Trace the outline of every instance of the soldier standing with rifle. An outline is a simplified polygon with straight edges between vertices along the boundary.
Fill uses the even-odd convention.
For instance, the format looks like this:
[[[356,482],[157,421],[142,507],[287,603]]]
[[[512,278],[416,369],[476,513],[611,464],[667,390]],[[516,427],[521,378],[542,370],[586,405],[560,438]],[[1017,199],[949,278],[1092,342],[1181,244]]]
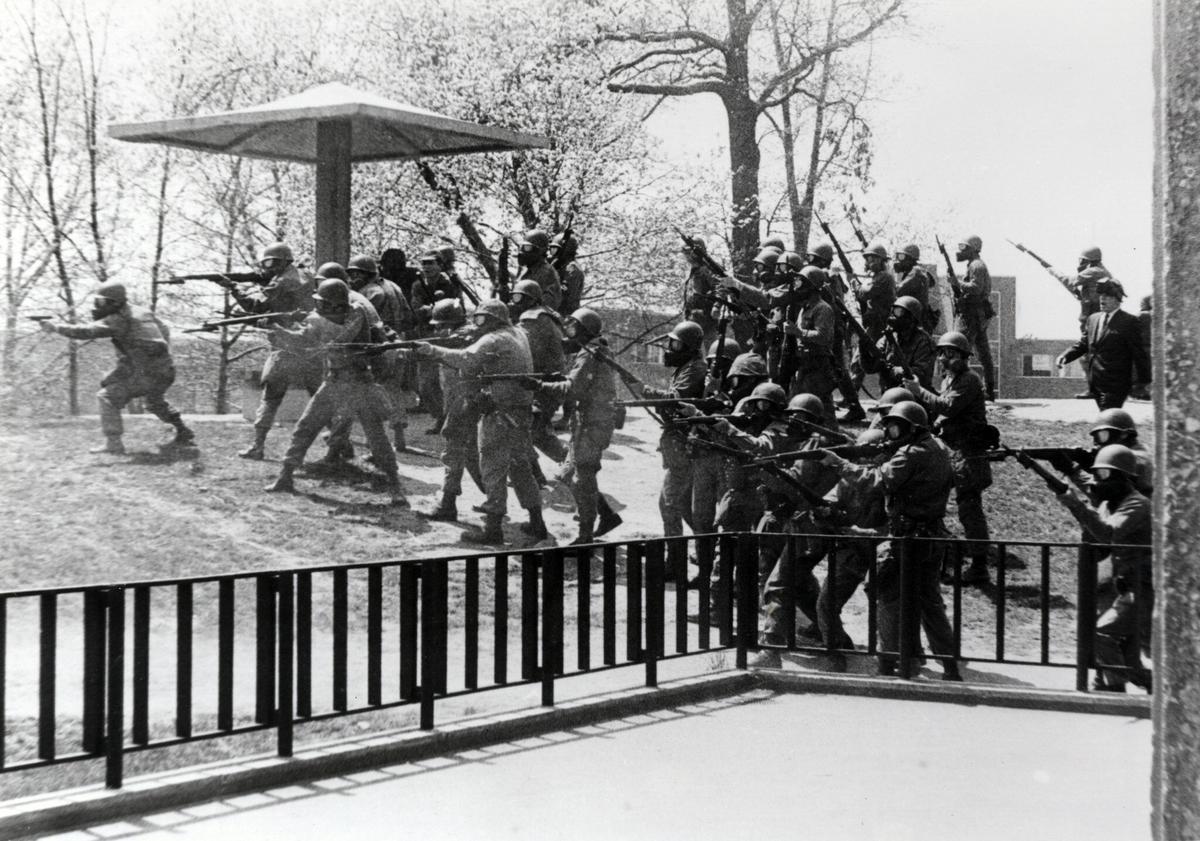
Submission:
[[[557,272],[547,259],[550,246],[550,239],[544,231],[534,229],[526,232],[520,245],[517,258],[521,269],[517,277],[517,281],[529,280],[537,283],[542,289],[541,301],[543,306],[555,311],[559,308],[562,297],[561,282]]]
[[[882,337],[896,297],[895,277],[887,267],[889,256],[887,248],[878,242],[867,247],[863,252],[863,256],[867,278],[855,291],[868,341],[873,345]],[[851,366],[852,382],[856,391],[861,388],[865,375],[864,357],[872,354],[864,346],[861,338]]]
[[[970,347],[967,337],[961,333],[951,331],[939,338],[937,349],[944,375],[939,394],[927,389],[914,377],[906,377],[904,385],[928,414],[937,419],[938,437],[950,448],[958,515],[966,539],[980,542],[970,545],[971,564],[962,576],[963,583],[983,585],[990,581],[987,565],[989,530],[982,503],[982,492],[992,485],[992,472],[987,456],[989,443],[986,404],[981,380],[969,367]]]
[[[1081,331],[1092,314],[1100,310],[1099,293],[1097,286],[1100,282],[1112,278],[1111,274],[1102,262],[1102,250],[1098,247],[1094,246],[1083,249],[1079,256],[1076,273],[1071,275],[1058,270],[1047,261],[1020,243],[1012,244],[1021,252],[1029,255],[1059,281],[1068,292],[1080,301],[1080,311],[1079,320]]]
[[[827,281],[826,272],[812,265],[803,267],[798,273],[795,292],[799,310],[794,321],[785,325],[785,332],[796,340],[796,376],[786,389],[791,393],[808,393],[820,399],[823,415],[818,420],[828,428],[836,429],[838,423],[833,406],[832,392],[836,384],[834,352],[836,321],[834,310],[820,295]]]
[[[713,304],[713,297],[717,292],[719,284],[719,275],[712,270],[704,258],[708,256],[706,242],[698,236],[686,237],[681,252],[688,266],[688,274],[684,282],[683,305],[684,318],[699,325],[702,330],[702,340],[709,341],[716,336],[717,329],[717,320],[712,316]]]
[[[897,286],[896,292],[897,298],[908,296],[917,300],[921,306],[922,318],[920,325],[926,332],[935,330],[939,320],[939,314],[935,307],[931,306],[930,294],[936,285],[935,279],[923,268],[919,265],[920,253],[919,245],[908,244],[894,254],[893,267],[896,274]]]
[[[991,291],[991,281],[987,266],[981,258],[982,239],[975,235],[969,235],[958,243],[955,260],[967,263],[962,280],[956,283],[957,314],[956,329],[965,336],[978,355],[983,372],[987,400],[992,402],[996,400],[995,373],[987,331],[989,321],[995,316],[990,299]]]
[[[273,344],[261,372],[260,381],[262,390],[254,421],[254,439],[251,445],[239,454],[243,459],[262,460],[265,454],[265,442],[279,408],[290,387],[303,387],[312,397],[320,387],[324,376],[320,354],[296,353]],[[295,265],[292,249],[282,242],[276,242],[263,248],[259,255],[257,265],[260,278],[260,288],[247,294],[231,283],[227,289],[238,304],[247,314],[310,311],[313,307],[313,285],[311,280],[302,276]],[[275,317],[270,320],[277,326],[289,326],[291,318]]]
[[[122,410],[131,399],[143,397],[147,407],[155,416],[176,429],[171,446],[189,447],[194,445],[194,433],[184,423],[180,414],[165,400],[165,393],[174,382],[176,373],[169,345],[169,329],[149,310],[129,304],[124,285],[111,281],[100,285],[94,295],[91,325],[61,323],[39,319],[41,331],[79,340],[110,338],[117,355],[117,367],[103,378],[97,395],[101,428],[105,438],[104,444],[90,451],[94,453],[124,454]]]
[[[833,346],[835,387],[841,395],[846,412],[842,420],[850,424],[865,419],[866,415],[858,398],[856,389],[850,376],[847,355],[847,339],[850,328],[846,321],[848,313],[843,314],[840,307],[834,307],[839,316],[835,324],[835,333]],[[825,300],[833,306],[837,300],[844,304],[847,291],[847,279],[833,269],[834,247],[828,243],[818,243],[806,256],[808,263],[826,272],[828,280],[824,293]]]
[[[591,309],[580,308],[567,318],[565,324],[567,350],[576,354],[565,382],[549,382],[532,379],[528,382],[537,386],[539,394],[545,394],[557,401],[573,398],[577,407],[571,422],[571,435],[567,454],[560,475],[570,483],[579,516],[579,533],[573,544],[587,544],[619,525],[623,521],[611,508],[598,489],[597,475],[602,465],[602,454],[611,441],[616,421],[617,374],[612,366],[604,362],[609,352],[601,340],[602,323],[599,315]]]
[[[516,319],[517,325],[524,333],[530,349],[534,371],[541,373],[557,373],[563,371],[565,364],[563,333],[558,314],[543,305],[543,289],[537,282],[528,279],[517,282],[513,289],[509,306],[510,315]],[[555,462],[561,464],[567,456],[567,449],[554,433],[552,419],[560,403],[556,391],[544,390],[534,395],[531,435],[532,447],[528,454],[532,473],[540,485],[546,484],[533,447],[543,452]]]
[[[550,263],[561,279],[562,297],[558,310],[561,315],[568,317],[582,306],[582,297],[585,285],[585,274],[577,260],[579,240],[570,227],[553,237],[549,252]]]
[[[485,520],[482,530],[464,535],[464,541],[493,545],[504,545],[502,522],[507,510],[507,485],[510,477],[519,503],[528,511],[529,521],[521,529],[537,541],[549,536],[543,519],[540,493],[530,471],[529,458],[533,400],[530,391],[521,385],[518,379],[495,379],[488,385],[479,426],[480,467],[487,495],[484,505]],[[466,377],[501,374],[530,376],[533,372],[532,358],[525,334],[511,324],[508,307],[499,300],[488,300],[479,305],[472,318],[479,337],[464,349],[443,348],[422,342],[414,349],[415,355],[455,367]]]
[[[407,508],[408,504],[399,477],[395,455],[384,427],[391,417],[391,408],[385,392],[375,381],[368,354],[362,352],[362,346],[374,343],[372,323],[378,316],[364,297],[354,296],[343,279],[329,276],[321,281],[316,294],[317,310],[309,315],[299,330],[275,329],[272,339],[277,346],[324,353],[326,370],[324,382],[308,403],[296,426],[278,478],[266,491],[295,493],[294,472],[303,464],[305,455],[321,429],[343,413],[357,418],[364,430],[375,465],[384,472],[393,505]]]
[[[879,375],[880,389],[888,389],[900,386],[905,377],[914,377],[927,389],[931,388],[936,354],[933,341],[921,326],[922,310],[920,303],[913,297],[903,296],[896,299],[884,336],[877,344],[879,364],[872,367]]]

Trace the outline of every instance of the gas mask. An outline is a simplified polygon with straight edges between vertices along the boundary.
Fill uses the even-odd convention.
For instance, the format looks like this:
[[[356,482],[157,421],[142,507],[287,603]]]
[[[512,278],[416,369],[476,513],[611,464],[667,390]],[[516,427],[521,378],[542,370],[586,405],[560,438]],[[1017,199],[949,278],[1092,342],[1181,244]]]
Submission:
[[[1124,474],[1114,470],[1100,469],[1096,474],[1090,487],[1092,493],[1097,499],[1111,503],[1116,502],[1124,498],[1128,492],[1128,481]]]
[[[678,368],[687,362],[691,357],[691,353],[681,344],[676,339],[671,339],[668,346],[663,353],[663,365],[669,368]]]

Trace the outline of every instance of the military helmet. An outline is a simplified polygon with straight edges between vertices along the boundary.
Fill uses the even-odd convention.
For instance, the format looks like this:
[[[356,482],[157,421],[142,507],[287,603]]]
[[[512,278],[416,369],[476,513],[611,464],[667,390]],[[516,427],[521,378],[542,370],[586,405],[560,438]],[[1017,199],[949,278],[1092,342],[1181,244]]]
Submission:
[[[736,339],[730,338],[726,338],[724,345],[721,351],[723,357],[732,360],[742,353],[742,348],[740,344]],[[706,358],[711,361],[717,356],[718,349],[720,345],[720,339],[716,339],[710,344]]]
[[[332,308],[343,309],[349,307],[349,288],[344,280],[336,277],[324,277],[317,287],[316,293],[312,296],[315,301],[326,304]]]
[[[1092,246],[1083,249],[1080,254],[1080,259],[1091,262],[1102,262],[1102,252],[1099,246]]]
[[[824,405],[820,398],[810,393],[798,393],[789,400],[787,407],[787,412],[802,412],[808,415],[811,419],[816,420],[821,418],[824,414]]]
[[[818,267],[810,264],[803,267],[799,273],[800,277],[810,286],[814,289],[819,289],[825,286],[828,281],[828,276],[826,272]]]
[[[915,244],[907,244],[896,252],[896,257],[899,258],[902,254],[910,257],[915,261],[920,260],[920,248]]]
[[[567,319],[568,323],[573,322],[579,326],[589,339],[597,338],[600,334],[602,329],[602,321],[600,316],[592,308],[582,307],[575,310]]]
[[[747,352],[739,355],[733,360],[727,375],[729,377],[765,377],[769,376],[765,361],[761,355],[753,352]]]
[[[946,347],[955,349],[967,357],[971,356],[971,350],[969,341],[963,333],[956,331],[949,331],[941,336],[938,341],[936,347],[940,349]]]
[[[876,405],[871,411],[876,412],[882,415],[891,410],[892,407],[899,403],[912,400],[912,393],[906,388],[897,386],[884,391],[879,398]]]
[[[901,296],[894,301],[893,308],[899,307],[909,313],[915,319],[919,322],[922,312],[921,304],[915,297],[907,296]]]
[[[548,234],[540,229],[532,229],[524,233],[523,244],[527,243],[543,254],[549,249],[550,241]]]
[[[1103,430],[1112,430],[1122,432],[1136,431],[1135,421],[1127,411],[1119,408],[1110,408],[1102,411],[1099,415],[1094,425],[1088,432],[1093,433]]]
[[[1118,444],[1109,444],[1099,450],[1089,471],[1095,473],[1098,469],[1107,468],[1117,470],[1131,477],[1135,477],[1138,472],[1137,458],[1131,449],[1124,445]]]
[[[885,260],[889,258],[889,252],[886,246],[877,241],[868,245],[863,252],[864,256],[874,256]]]
[[[765,382],[755,386],[748,398],[753,401],[761,399],[769,401],[775,406],[779,408],[785,408],[787,404],[787,399],[786,394],[782,387],[777,384],[769,382]]]
[[[536,281],[530,280],[523,280],[514,285],[512,289],[512,295],[519,294],[530,299],[537,304],[542,303],[543,292],[542,288]]]
[[[481,302],[472,314],[473,316],[484,315],[501,323],[507,325],[511,324],[508,306],[501,300],[493,298]]]
[[[784,264],[787,271],[793,271],[797,272],[804,268],[805,262],[802,256],[795,252],[788,251],[782,253],[778,259]]]
[[[959,242],[959,246],[966,246],[977,252],[982,251],[982,239],[977,235],[972,234],[965,237]]]
[[[818,257],[824,260],[832,261],[834,254],[834,250],[831,244],[825,243],[820,243],[809,250],[808,255]]]
[[[782,237],[778,235],[771,235],[762,242],[762,248],[774,248],[780,252],[784,252],[788,250]]]
[[[900,402],[893,406],[885,417],[885,420],[898,419],[905,421],[912,427],[923,429],[928,427],[928,416],[924,408],[913,400],[907,400]]]
[[[461,304],[457,299],[447,299],[436,301],[433,306],[429,323],[433,326],[441,326],[460,325],[465,322],[465,313]]]
[[[358,254],[351,258],[346,268],[347,272],[355,271],[364,273],[371,276],[377,275],[378,271],[378,267],[374,258],[365,254]]]
[[[316,275],[317,279],[325,279],[336,278],[344,281],[348,280],[348,274],[341,264],[336,262],[331,261],[323,264],[318,269]]]
[[[274,242],[262,248],[259,253],[257,262],[261,263],[269,259],[277,259],[289,263],[294,262],[294,256],[291,248],[286,244],[282,242]]]
[[[127,301],[127,292],[124,284],[118,282],[110,281],[100,285],[94,293],[94,297],[103,299],[118,304],[125,304]]]
[[[686,320],[674,326],[670,332],[661,338],[675,339],[689,350],[695,351],[700,349],[703,341],[703,328],[694,321]]]
[[[780,257],[782,252],[773,248],[762,248],[755,257],[753,262],[761,264],[765,267],[769,268],[775,266]]]
[[[452,266],[455,260],[455,249],[449,245],[445,245],[440,247],[436,250],[440,261],[443,266],[448,269]]]
[[[699,235],[694,235],[690,237],[692,246],[693,244],[697,250],[703,253],[707,253],[707,245],[705,240]],[[691,253],[692,250],[686,242],[681,249],[684,253]]]

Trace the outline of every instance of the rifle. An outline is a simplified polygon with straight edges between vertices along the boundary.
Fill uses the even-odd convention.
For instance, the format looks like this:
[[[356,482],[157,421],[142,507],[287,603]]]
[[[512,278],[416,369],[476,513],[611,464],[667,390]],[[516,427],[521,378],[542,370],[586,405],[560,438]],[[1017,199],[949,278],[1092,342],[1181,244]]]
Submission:
[[[606,353],[587,344],[581,344],[580,349],[597,361],[615,370],[626,386],[633,394],[640,395],[642,382],[637,376],[627,369]]]
[[[477,292],[469,285],[463,281],[457,272],[452,272],[449,276],[453,285],[457,287],[476,308],[480,305],[481,300]]]
[[[868,241],[857,225],[853,216],[848,211],[847,216],[847,220],[851,226],[853,232],[864,250],[869,247]]]
[[[541,381],[561,381],[566,379],[566,375],[559,372],[534,372],[528,373],[508,372],[500,373],[478,374],[470,378],[481,383],[531,379]]]
[[[1048,488],[1057,495],[1065,493],[1068,489],[1068,484],[1057,477],[1047,469],[1039,464],[1027,451],[1015,450],[1003,446],[1002,450],[1007,454],[1015,457],[1020,465],[1034,473],[1044,480]]]
[[[214,283],[223,288],[228,288],[236,284],[258,282],[263,278],[256,272],[240,273],[216,273],[201,273],[178,275],[173,275],[167,279],[157,281],[158,285],[181,285],[189,281],[203,280]]]
[[[672,422],[687,425],[694,425],[707,426],[715,424],[720,421],[726,421],[736,428],[741,429],[751,426],[758,419],[751,415],[731,413],[708,414],[686,417],[674,418]]]
[[[260,327],[254,322],[275,318],[289,317],[293,319],[298,316],[308,315],[303,311],[289,311],[285,312],[275,312],[259,314],[250,314],[203,322],[200,326],[183,330],[183,333],[210,332],[226,326],[243,325],[247,327]],[[269,329],[264,326],[259,329]]]
[[[493,292],[494,296],[504,303],[509,303],[511,294],[511,277],[509,267],[510,245],[511,239],[503,234],[497,259],[497,272]]]
[[[729,402],[719,397],[698,397],[696,398],[673,398],[639,399],[615,402],[617,406],[665,409],[676,409],[685,404],[693,406],[710,416],[714,413],[727,412],[730,408]]]
[[[833,247],[849,283],[856,294],[860,291],[861,285],[858,280],[858,276],[854,271],[849,259],[835,236],[828,225],[821,218],[814,208],[814,215],[819,225]]]
[[[847,433],[832,429],[797,416],[793,414],[787,417],[788,426],[797,425],[803,429],[811,432],[815,432],[829,438],[840,439],[848,443],[854,442],[855,438]]]
[[[917,380],[918,378],[913,371],[905,354],[900,345],[899,338],[894,329],[889,327],[885,329],[884,335],[895,351],[895,360],[901,369],[906,380]]]
[[[1078,447],[1012,448],[1003,446],[998,449],[988,451],[986,455],[989,460],[1000,461],[1010,457],[1019,459],[1024,456],[1037,460],[1047,461],[1061,470],[1066,470],[1074,466],[1084,469],[1090,468],[1094,461],[1096,451]]]
[[[38,322],[40,323],[55,320],[57,316],[49,315],[28,315],[24,317],[28,320]]]
[[[1006,238],[1008,242],[1020,251],[1027,254],[1040,264],[1044,268],[1049,270],[1052,269],[1052,265],[1043,258],[1022,244]]]
[[[682,232],[677,226],[673,228],[677,232],[692,255],[713,273],[720,277],[727,277],[728,274],[725,269],[710,256],[707,251],[698,245],[693,238]]]
[[[785,469],[770,461],[760,462],[750,451],[702,438],[693,440],[700,446],[724,453],[759,469],[779,480],[800,494],[809,505],[815,508],[827,508],[830,504],[824,498],[813,491]]]
[[[392,350],[411,350],[423,344],[427,344],[448,349],[460,349],[468,346],[475,340],[471,334],[452,334],[444,337],[430,337],[418,340],[399,340],[387,342],[365,343],[348,343],[332,344],[328,347],[347,348],[358,348],[363,354],[377,354]]]
[[[857,459],[871,457],[887,451],[891,447],[883,444],[848,444],[827,448],[820,448],[792,451],[759,458],[749,462],[756,466],[763,464],[784,461],[813,461],[822,459],[829,454],[833,454],[845,459]]]
[[[936,234],[935,239],[937,246],[945,261],[947,270],[947,277],[951,287],[954,313],[957,314],[960,308],[960,300],[963,294],[958,277],[953,266],[953,263],[944,244]]]

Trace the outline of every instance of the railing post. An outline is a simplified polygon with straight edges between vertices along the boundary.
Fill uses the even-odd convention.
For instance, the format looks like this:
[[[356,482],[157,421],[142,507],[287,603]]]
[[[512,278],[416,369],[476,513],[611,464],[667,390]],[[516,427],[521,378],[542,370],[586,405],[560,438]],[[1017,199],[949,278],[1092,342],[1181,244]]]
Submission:
[[[275,585],[278,592],[278,607],[277,611],[278,629],[277,635],[278,643],[277,667],[278,679],[277,742],[278,756],[291,757],[293,753],[293,733],[294,711],[293,705],[294,683],[294,581],[292,573],[283,573],[276,578]]]
[[[916,576],[912,566],[913,549],[912,538],[893,539],[892,550],[896,553],[899,569],[900,582],[899,633],[898,643],[899,651],[899,676],[903,679],[911,679],[914,674],[914,659],[916,652],[916,636],[919,632],[918,625],[918,613],[915,595]]]
[[[255,667],[256,689],[255,721],[271,726],[274,722],[276,671],[276,633],[274,579],[267,575],[260,575],[255,578],[256,606],[256,652]]]
[[[757,557],[759,536],[755,533],[743,533],[738,536],[738,545],[736,569],[737,583],[737,647],[735,664],[738,669],[746,669],[748,665],[748,649],[757,647],[758,616],[757,579]]]
[[[103,750],[104,715],[105,699],[105,597],[103,591],[90,590],[83,593],[83,695],[82,718],[82,746],[85,753],[97,754]]]
[[[51,592],[39,596],[39,702],[38,725],[38,758],[50,760],[55,758],[56,714],[56,663],[57,641],[57,596]]]
[[[555,706],[555,674],[562,669],[560,663],[562,632],[562,592],[563,558],[561,550],[551,550],[541,555],[542,577],[541,634],[542,640],[541,663],[541,705],[548,707]]]
[[[1096,619],[1097,564],[1094,547],[1086,542],[1079,545],[1077,571],[1076,662],[1076,690],[1083,692],[1089,691],[1088,678],[1094,659],[1094,638]]]
[[[645,584],[646,588],[645,611],[645,685],[652,688],[658,686],[657,665],[659,659],[663,654],[664,640],[663,621],[664,623],[665,578],[664,555],[662,542],[648,545],[645,555]],[[677,580],[676,587],[681,586]]]
[[[124,698],[125,616],[125,588],[118,587],[105,591],[108,619],[107,644],[107,714],[105,743],[106,761],[105,783],[107,788],[116,789],[121,788],[123,773]]]
[[[437,673],[440,660],[439,654],[436,649],[441,641],[441,636],[437,631],[436,615],[438,602],[437,585],[437,564],[427,561],[421,563],[420,599],[421,607],[420,624],[421,628],[420,651],[420,729],[431,730],[434,726],[434,702],[437,685]]]

